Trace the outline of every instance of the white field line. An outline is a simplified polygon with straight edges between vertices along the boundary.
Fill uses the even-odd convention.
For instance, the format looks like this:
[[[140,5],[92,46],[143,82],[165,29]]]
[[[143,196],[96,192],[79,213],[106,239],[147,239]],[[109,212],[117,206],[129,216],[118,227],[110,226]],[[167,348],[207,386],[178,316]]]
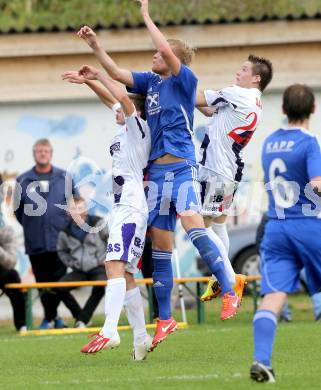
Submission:
[[[153,378],[153,380],[160,381],[166,381],[164,382],[176,380],[187,381],[195,381],[211,379],[222,379],[227,380],[237,378],[241,378],[243,375],[240,373],[235,373],[231,375],[227,376],[223,376],[215,373],[211,374],[199,375],[182,375],[164,376],[160,376]],[[94,384],[111,383],[115,381],[107,378],[103,379],[93,379],[81,380],[77,379],[64,382],[58,380],[48,381],[41,381],[40,384],[45,385],[64,385],[68,384],[73,385]],[[141,383],[143,379],[137,378],[123,378],[129,383]]]

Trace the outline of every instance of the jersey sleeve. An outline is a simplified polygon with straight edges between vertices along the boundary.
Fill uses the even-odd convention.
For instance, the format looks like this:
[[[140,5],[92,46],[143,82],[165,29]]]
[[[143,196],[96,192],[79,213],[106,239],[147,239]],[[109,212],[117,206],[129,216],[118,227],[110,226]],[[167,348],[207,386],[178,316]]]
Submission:
[[[146,161],[146,165],[150,154],[151,144],[151,140],[150,131],[148,126],[146,122],[138,117],[135,110],[132,115],[126,118],[127,133],[127,137],[128,147],[130,148],[133,146],[134,153],[131,153],[130,156],[133,165],[136,166],[137,171],[142,161]]]
[[[151,141],[150,131],[146,121],[141,120],[137,115],[135,110],[131,116],[125,118],[127,129],[128,131],[127,136],[130,144],[134,145],[138,143],[141,145],[144,153],[149,155],[150,151],[150,147]]]
[[[173,75],[174,80],[186,94],[191,95],[195,94],[198,80],[195,75],[190,68],[183,64],[181,64],[180,70],[178,74],[175,76]]]
[[[320,139],[316,136],[311,138],[307,147],[306,153],[307,163],[307,170],[308,176],[310,180],[315,177],[321,176],[321,143]]]
[[[234,87],[228,87],[220,90],[215,91],[213,90],[204,90],[204,95],[208,106],[211,107],[217,107],[226,105],[230,104],[233,108],[237,108],[236,101],[236,95],[237,97],[236,91]]]
[[[132,72],[133,80],[134,81],[134,85],[132,88],[128,87],[127,88],[128,92],[140,94],[146,96],[147,94],[148,87],[149,81],[152,75],[150,72]]]

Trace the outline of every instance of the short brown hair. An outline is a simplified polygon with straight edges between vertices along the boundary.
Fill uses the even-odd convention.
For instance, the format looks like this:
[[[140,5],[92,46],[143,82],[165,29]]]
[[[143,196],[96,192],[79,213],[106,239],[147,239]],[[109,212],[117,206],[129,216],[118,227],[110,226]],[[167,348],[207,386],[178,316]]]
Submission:
[[[259,85],[259,88],[262,92],[270,82],[272,80],[273,74],[273,67],[271,61],[267,59],[262,57],[258,57],[252,54],[250,54],[247,60],[253,64],[253,72],[255,75],[259,75],[261,78]]]
[[[141,118],[145,120],[146,119],[145,110],[145,98],[144,96],[139,94],[135,94],[131,93],[129,96],[133,103],[136,109],[136,111],[139,111],[140,113]]]
[[[33,151],[34,151],[36,147],[40,145],[43,146],[48,146],[53,150],[52,146],[49,140],[45,138],[41,139],[40,139],[35,142],[33,146]]]
[[[312,89],[306,85],[302,84],[293,84],[285,89],[283,96],[283,112],[287,115],[289,122],[304,121],[302,120],[308,119],[313,112],[315,103],[315,98]]]
[[[167,41],[170,45],[174,53],[180,60],[182,64],[189,66],[191,63],[194,57],[195,53],[195,49],[191,48],[188,44],[180,40],[176,39],[168,39]]]

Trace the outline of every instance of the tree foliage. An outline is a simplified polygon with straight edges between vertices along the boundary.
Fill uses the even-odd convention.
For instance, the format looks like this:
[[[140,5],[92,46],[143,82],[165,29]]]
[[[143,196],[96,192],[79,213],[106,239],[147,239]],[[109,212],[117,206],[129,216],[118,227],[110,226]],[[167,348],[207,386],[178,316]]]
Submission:
[[[94,27],[108,28],[113,27],[132,27],[141,25],[142,21],[139,11],[139,5],[133,0],[0,0],[0,31],[4,32],[17,31],[32,31],[75,30],[84,24],[88,24]],[[151,14],[159,25],[177,24],[210,23],[222,22],[255,21],[276,19],[310,17],[321,16],[321,0],[229,0],[150,0]]]

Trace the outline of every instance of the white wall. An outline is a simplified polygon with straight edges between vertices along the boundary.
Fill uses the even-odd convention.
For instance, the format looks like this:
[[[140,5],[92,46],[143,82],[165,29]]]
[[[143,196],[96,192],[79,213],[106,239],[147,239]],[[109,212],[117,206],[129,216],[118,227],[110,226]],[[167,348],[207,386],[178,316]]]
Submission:
[[[6,171],[10,173],[20,173],[28,169],[33,165],[32,146],[36,139],[43,137],[49,137],[54,147],[54,164],[63,168],[67,168],[74,158],[80,154],[96,163],[100,167],[109,170],[111,162],[109,154],[109,144],[116,130],[113,114],[101,104],[94,102],[39,103],[16,105],[4,105],[0,107],[1,126],[0,131],[0,171]],[[281,125],[284,118],[281,114],[281,94],[268,94],[263,97],[263,111],[262,122],[245,151],[244,156],[247,164],[253,166],[255,171],[259,172],[260,158],[260,152],[263,139],[272,131],[276,129]],[[321,135],[321,93],[316,93],[318,109],[312,119],[311,130]],[[76,132],[77,128],[67,126],[63,121],[69,114],[85,121],[84,131],[72,136],[71,132]],[[206,123],[206,119],[196,110],[194,128]],[[36,134],[32,129],[32,121],[26,117],[32,116],[34,122],[39,130]],[[22,132],[21,126],[27,130]],[[41,126],[44,130],[40,133]]]
[[[0,171],[14,176],[28,170],[33,165],[32,150],[33,143],[40,137],[49,137],[54,147],[54,165],[67,169],[77,156],[82,156],[82,164],[89,163],[93,171],[102,170],[107,173],[112,165],[109,153],[109,144],[117,129],[114,120],[113,114],[98,102],[91,101],[89,102],[73,102],[20,104],[0,107],[1,126],[0,131]],[[239,193],[239,204],[244,203],[247,207],[243,217],[238,220],[242,223],[257,219],[258,211],[261,207],[260,195],[248,195],[254,185],[250,183],[262,179],[262,173],[260,163],[261,146],[264,138],[271,132],[281,126],[284,118],[281,114],[281,94],[266,94],[263,99],[263,116],[261,124],[245,151],[246,168],[244,178],[244,184]],[[178,236],[180,252],[180,257],[182,261],[183,274],[195,274],[194,252],[182,231],[178,228]],[[321,109],[315,113],[312,122],[311,129],[321,135]],[[206,120],[200,113],[195,112],[195,129],[206,124]],[[27,276],[27,267],[21,259],[20,269],[23,275]],[[321,107],[321,93],[317,93],[317,106]],[[248,211],[248,205],[256,212],[254,216]],[[103,182],[102,186],[109,186],[108,182]],[[14,219],[9,217],[10,223],[14,223]],[[20,231],[16,223],[16,231]]]

